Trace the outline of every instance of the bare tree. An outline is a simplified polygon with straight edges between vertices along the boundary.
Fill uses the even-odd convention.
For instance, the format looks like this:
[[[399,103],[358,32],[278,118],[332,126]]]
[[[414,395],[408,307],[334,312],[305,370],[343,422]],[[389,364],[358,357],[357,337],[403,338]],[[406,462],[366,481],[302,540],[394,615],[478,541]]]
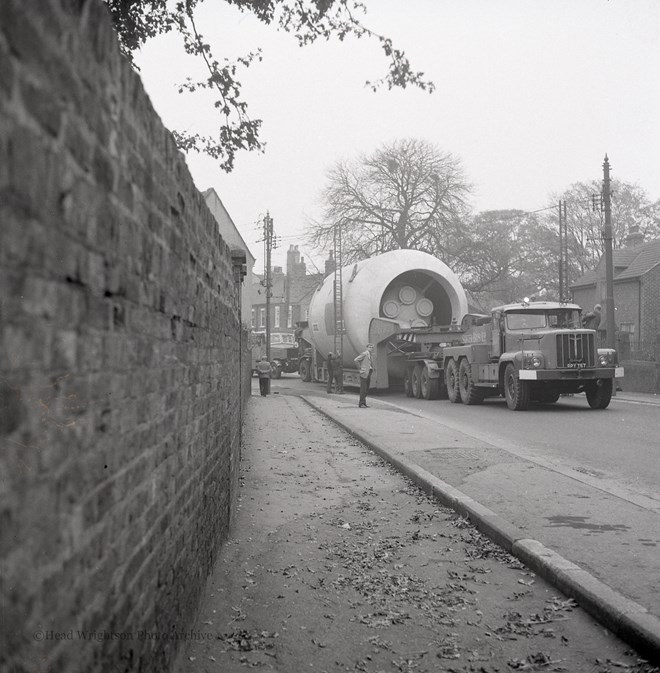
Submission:
[[[418,249],[434,254],[449,263],[460,247],[468,214],[466,199],[470,191],[460,160],[450,153],[439,150],[435,145],[421,139],[401,139],[356,160],[341,161],[328,171],[328,182],[322,196],[324,209],[322,222],[312,221],[307,226],[307,236],[311,244],[322,250],[332,249],[336,228],[341,227],[343,262],[348,263],[394,249]]]

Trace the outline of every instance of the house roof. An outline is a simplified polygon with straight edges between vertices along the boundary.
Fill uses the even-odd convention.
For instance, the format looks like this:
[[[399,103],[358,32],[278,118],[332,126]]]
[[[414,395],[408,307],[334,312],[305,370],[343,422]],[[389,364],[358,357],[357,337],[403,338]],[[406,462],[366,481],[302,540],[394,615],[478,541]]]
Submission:
[[[631,249],[639,252],[624,271],[616,275],[616,280],[621,280],[640,277],[652,269],[660,263],[660,239],[656,239]]]
[[[211,187],[201,193],[218,224],[221,233],[226,240],[228,234],[235,240],[231,243],[237,244],[245,251],[249,259],[249,268],[252,269],[256,260],[255,256],[250,251],[244,239],[216,191]],[[214,212],[214,208],[209,204],[209,200],[215,200],[215,205],[219,212]],[[230,233],[223,225],[231,227],[232,231]],[[224,223],[218,219],[218,215],[223,216]]]
[[[646,243],[632,247],[620,249],[613,251],[614,282],[628,280],[641,277],[660,263],[660,239],[655,239]],[[601,272],[604,262],[602,257],[596,268],[587,272],[570,286],[575,288],[593,285],[604,276]]]

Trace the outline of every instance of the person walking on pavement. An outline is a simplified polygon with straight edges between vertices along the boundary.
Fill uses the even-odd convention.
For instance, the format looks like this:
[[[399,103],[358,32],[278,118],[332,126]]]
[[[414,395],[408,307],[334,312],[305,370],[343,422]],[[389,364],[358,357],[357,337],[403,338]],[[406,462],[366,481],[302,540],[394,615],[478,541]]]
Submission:
[[[257,364],[256,367],[259,379],[260,390],[261,396],[267,396],[269,389],[269,384],[272,368],[265,355]]]
[[[366,398],[370,383],[371,375],[374,370],[373,353],[374,344],[368,343],[365,351],[364,351],[357,356],[353,361],[359,366],[360,384],[360,388],[359,407],[369,407],[366,403]]]
[[[334,357],[332,352],[329,352],[327,358],[326,363],[328,375],[327,382],[327,393],[332,393],[332,387],[334,372],[334,363],[333,361]]]
[[[341,354],[337,352],[334,357],[333,364],[333,368],[335,383],[335,392],[338,394],[344,394],[343,387],[343,362]]]

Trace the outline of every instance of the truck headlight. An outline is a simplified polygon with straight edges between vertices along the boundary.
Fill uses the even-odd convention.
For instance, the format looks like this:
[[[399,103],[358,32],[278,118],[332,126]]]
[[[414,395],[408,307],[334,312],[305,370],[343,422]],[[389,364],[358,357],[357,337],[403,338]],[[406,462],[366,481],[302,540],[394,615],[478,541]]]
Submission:
[[[615,364],[617,359],[616,356],[616,351],[613,349],[599,349],[597,361],[599,366],[611,366]]]
[[[542,354],[538,353],[531,353],[525,355],[523,361],[523,367],[526,369],[538,369],[543,368],[544,364],[544,359]]]

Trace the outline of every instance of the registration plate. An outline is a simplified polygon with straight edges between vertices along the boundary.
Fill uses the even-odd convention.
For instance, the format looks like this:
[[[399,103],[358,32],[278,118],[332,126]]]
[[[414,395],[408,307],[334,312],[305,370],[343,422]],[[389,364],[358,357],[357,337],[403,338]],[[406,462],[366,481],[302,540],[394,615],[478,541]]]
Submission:
[[[584,362],[570,362],[567,364],[567,368],[574,369],[581,369],[586,368],[587,364]]]

